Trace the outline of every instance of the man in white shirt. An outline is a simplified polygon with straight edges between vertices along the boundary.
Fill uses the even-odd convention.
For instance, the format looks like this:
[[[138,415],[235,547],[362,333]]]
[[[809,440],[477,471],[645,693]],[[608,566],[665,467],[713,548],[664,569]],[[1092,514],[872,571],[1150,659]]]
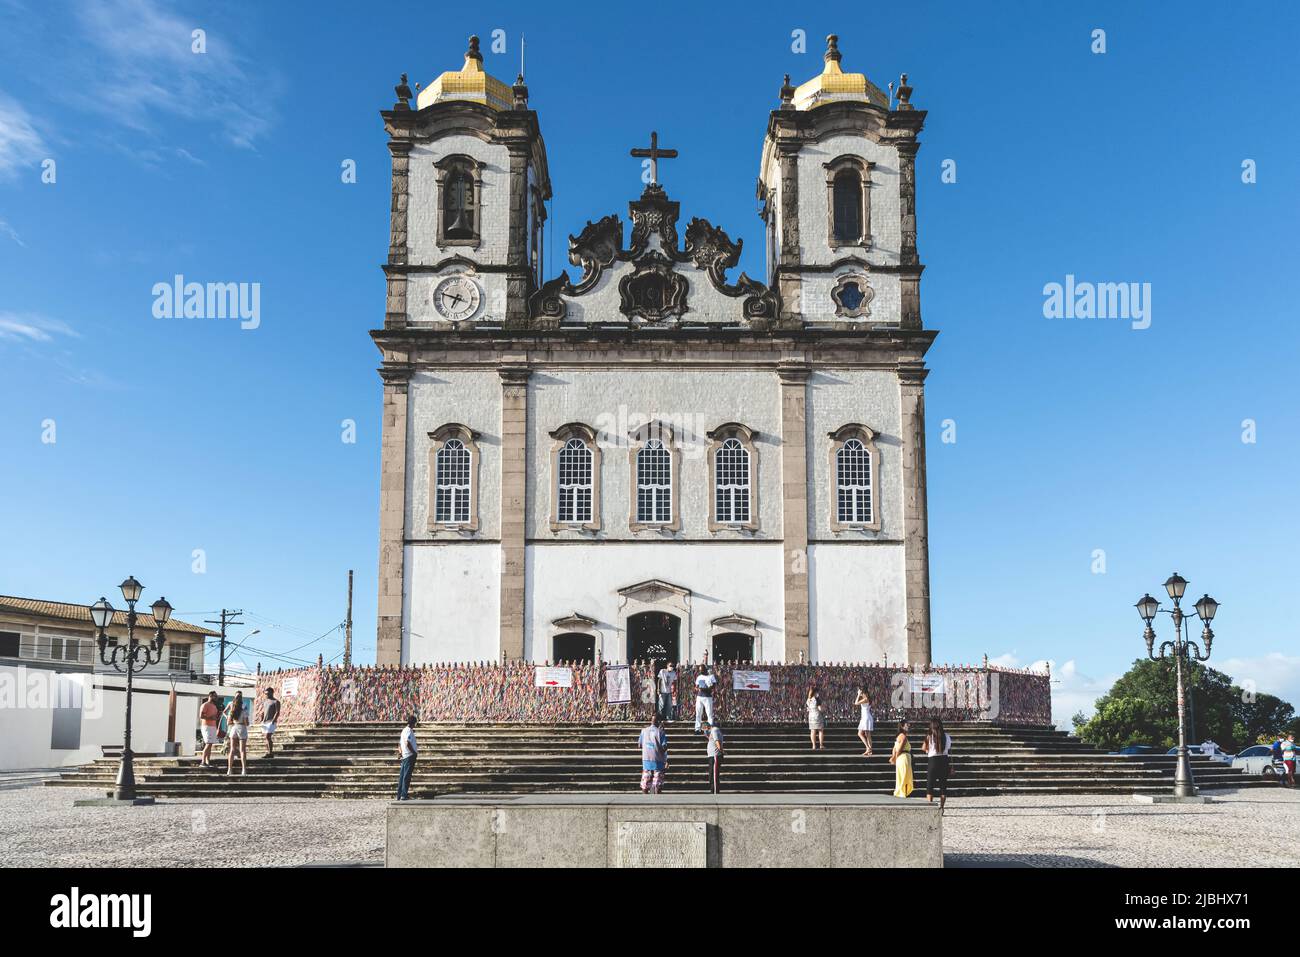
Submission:
[[[415,734],[415,728],[417,720],[415,716],[408,717],[407,725],[402,731],[399,746],[399,751],[401,762],[397,792],[397,801],[409,800],[408,795],[409,786],[418,753],[418,747]]]
[[[706,719],[705,723],[712,727],[714,720],[714,709],[713,696],[717,681],[716,675],[710,673],[708,665],[701,665],[699,673],[695,681],[696,698],[695,719],[695,726],[694,731],[698,734],[702,732],[702,717]]]
[[[678,675],[671,662],[667,662],[657,675],[658,697],[658,705],[657,712],[666,721],[673,719],[673,698]]]
[[[720,793],[720,778],[725,749],[722,731],[718,725],[712,724],[708,733],[707,754],[710,765],[710,776],[712,793],[716,794]]]

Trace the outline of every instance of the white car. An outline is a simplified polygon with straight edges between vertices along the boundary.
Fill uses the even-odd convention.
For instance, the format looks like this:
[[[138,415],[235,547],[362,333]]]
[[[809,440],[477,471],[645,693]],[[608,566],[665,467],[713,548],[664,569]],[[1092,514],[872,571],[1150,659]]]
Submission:
[[[1245,748],[1232,759],[1232,768],[1245,771],[1244,773],[1261,775],[1267,778],[1274,778],[1283,772],[1280,765],[1274,764],[1270,745],[1256,745]]]
[[[1214,751],[1208,751],[1201,745],[1188,745],[1188,750],[1189,756],[1207,756],[1210,760],[1221,763],[1227,764],[1234,760],[1233,756],[1216,748]],[[1173,747],[1166,752],[1167,756],[1177,756],[1177,748]]]

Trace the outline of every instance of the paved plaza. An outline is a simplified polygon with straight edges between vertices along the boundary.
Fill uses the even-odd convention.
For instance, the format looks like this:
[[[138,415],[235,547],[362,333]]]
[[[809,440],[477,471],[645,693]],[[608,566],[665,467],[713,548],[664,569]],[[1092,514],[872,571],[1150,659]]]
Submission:
[[[383,860],[385,801],[309,799],[172,800],[146,808],[73,808],[74,799],[103,796],[99,792],[65,788],[29,787],[0,791],[0,866],[290,866],[344,864],[379,866]],[[1300,849],[1288,838],[1300,824],[1300,791],[1263,788],[1214,792],[1216,803],[1199,806],[1139,805],[1127,797],[1104,795],[969,798],[951,802],[944,820],[945,866],[1124,867],[1300,866]]]

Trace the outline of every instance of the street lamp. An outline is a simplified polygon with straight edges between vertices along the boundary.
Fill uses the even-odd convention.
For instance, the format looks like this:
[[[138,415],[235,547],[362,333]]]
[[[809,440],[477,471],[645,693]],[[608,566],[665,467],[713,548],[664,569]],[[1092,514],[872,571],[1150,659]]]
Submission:
[[[1135,605],[1145,624],[1144,637],[1149,658],[1157,661],[1173,656],[1176,672],[1178,724],[1178,744],[1173,794],[1177,798],[1191,798],[1197,794],[1187,748],[1187,728],[1183,672],[1184,662],[1206,661],[1210,658],[1213,633],[1210,625],[1220,604],[1206,594],[1193,606],[1203,623],[1202,639],[1205,651],[1185,633],[1184,623],[1190,619],[1182,612],[1180,604],[1189,583],[1176,572],[1164,583],[1167,592],[1173,603],[1173,609],[1161,609],[1158,601],[1147,593]],[[1175,629],[1175,640],[1162,642],[1157,655],[1155,648],[1155,632],[1151,624],[1157,613],[1162,610],[1171,615]]]
[[[107,632],[116,612],[104,596],[89,607],[96,630],[100,661],[126,676],[126,698],[124,744],[114,791],[110,796],[113,800],[139,804],[152,803],[152,798],[140,798],[136,796],[131,743],[133,676],[161,660],[165,643],[164,625],[171,619],[172,607],[165,598],[160,598],[149,608],[156,623],[152,641],[142,644],[134,637],[137,618],[135,607],[144,587],[131,575],[119,586],[127,606],[126,618],[127,644],[109,641]]]

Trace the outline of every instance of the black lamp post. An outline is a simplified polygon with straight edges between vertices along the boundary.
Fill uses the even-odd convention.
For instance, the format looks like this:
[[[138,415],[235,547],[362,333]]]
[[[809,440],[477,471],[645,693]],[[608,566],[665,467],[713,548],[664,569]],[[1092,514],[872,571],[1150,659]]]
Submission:
[[[143,586],[131,575],[119,586],[128,607],[126,614],[127,643],[109,642],[107,629],[113,621],[114,609],[103,596],[91,608],[91,615],[98,632],[97,641],[101,661],[126,676],[126,699],[124,745],[114,791],[109,795],[113,800],[137,803],[152,803],[152,799],[136,797],[131,743],[133,676],[161,660],[165,642],[164,627],[172,612],[172,606],[162,597],[150,607],[156,626],[153,639],[147,643],[139,643],[134,634],[137,621],[135,606],[143,590]]]
[[[1203,623],[1202,639],[1205,651],[1193,640],[1186,636],[1184,626],[1189,619],[1181,610],[1180,603],[1185,593],[1188,582],[1175,572],[1164,584],[1173,605],[1173,609],[1161,609],[1158,600],[1146,593],[1135,605],[1146,625],[1144,635],[1148,656],[1152,660],[1161,660],[1167,657],[1174,657],[1177,687],[1178,742],[1175,777],[1173,793],[1175,797],[1186,798],[1194,797],[1197,793],[1190,764],[1186,738],[1187,732],[1183,669],[1184,661],[1205,661],[1210,658],[1213,633],[1210,625],[1220,604],[1206,594],[1193,606]],[[1158,655],[1155,650],[1155,634],[1151,624],[1158,611],[1164,611],[1172,616],[1175,629],[1175,638],[1160,645]]]

